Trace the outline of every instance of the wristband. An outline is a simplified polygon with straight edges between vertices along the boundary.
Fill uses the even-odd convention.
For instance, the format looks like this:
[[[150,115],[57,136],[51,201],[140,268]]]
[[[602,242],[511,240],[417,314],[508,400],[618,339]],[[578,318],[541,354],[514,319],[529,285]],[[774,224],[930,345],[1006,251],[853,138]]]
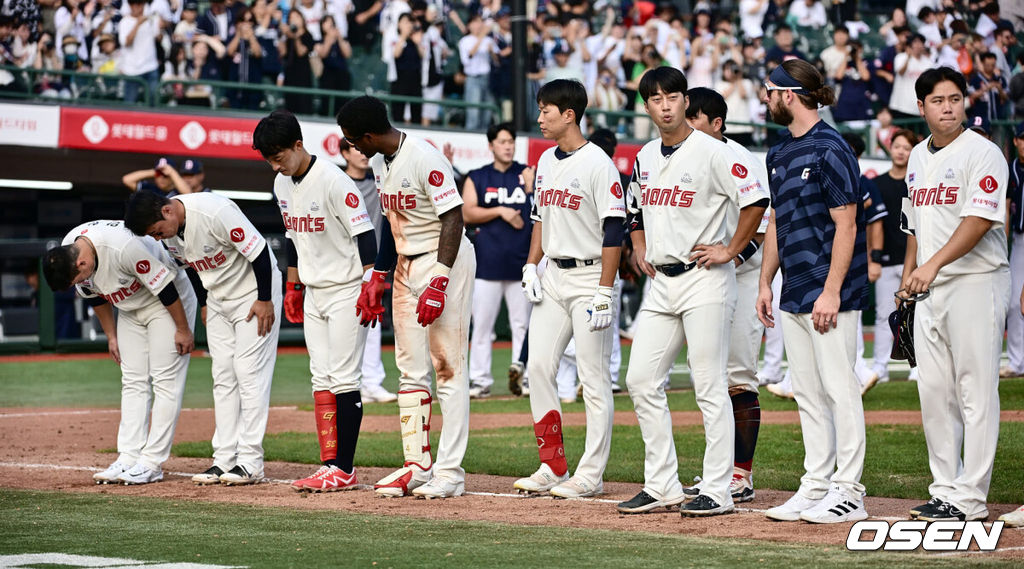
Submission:
[[[435,264],[435,268],[432,274],[434,276],[439,276],[448,277],[450,273],[451,267],[439,262]]]

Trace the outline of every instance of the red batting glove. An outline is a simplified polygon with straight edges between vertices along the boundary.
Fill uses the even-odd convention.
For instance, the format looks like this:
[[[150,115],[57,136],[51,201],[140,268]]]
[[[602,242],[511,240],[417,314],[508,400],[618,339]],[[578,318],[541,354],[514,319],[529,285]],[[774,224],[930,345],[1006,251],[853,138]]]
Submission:
[[[431,324],[440,316],[444,309],[446,295],[445,291],[449,281],[448,277],[435,275],[431,280],[427,288],[420,297],[416,311],[418,315],[417,322],[425,327]]]
[[[287,282],[286,291],[284,298],[284,306],[285,316],[288,321],[292,323],[302,323],[304,320],[304,310],[303,306],[304,300],[304,284],[295,282]]]
[[[386,281],[387,272],[374,270],[369,275],[368,279],[364,281],[356,305],[356,314],[360,319],[360,325],[374,327],[377,323],[382,321],[383,314],[385,310],[382,303],[383,292],[388,288]]]

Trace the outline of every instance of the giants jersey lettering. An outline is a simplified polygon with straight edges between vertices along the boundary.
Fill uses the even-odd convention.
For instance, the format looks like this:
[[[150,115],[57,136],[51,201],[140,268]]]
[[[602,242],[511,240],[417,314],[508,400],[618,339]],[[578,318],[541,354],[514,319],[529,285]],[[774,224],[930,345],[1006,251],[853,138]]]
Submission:
[[[454,174],[450,163],[434,146],[420,138],[407,135],[390,165],[386,163],[382,154],[375,155],[370,161],[381,203],[381,207],[390,224],[398,253],[407,257],[437,250],[441,227],[439,216],[462,205],[463,201],[454,180]]]
[[[763,159],[758,159],[747,149],[736,141],[726,138],[726,145],[741,157],[741,163],[750,164],[750,175],[756,180],[767,193],[769,190],[767,170]],[[762,248],[759,247],[756,253],[735,269],[738,274],[742,274],[760,269],[762,257]],[[771,207],[765,210],[756,232],[762,235],[766,232],[770,217]],[[728,227],[737,228],[739,210],[731,208],[728,210],[727,223]],[[727,238],[732,240],[732,233]],[[735,211],[736,217],[731,217]]]
[[[1003,228],[1006,212],[1005,208],[1008,174],[1008,166],[997,146],[973,131],[967,130],[950,144],[934,153],[928,150],[929,138],[917,145],[910,154],[906,178],[909,196],[903,200],[902,223],[905,231],[917,237],[917,261],[919,266],[927,261],[950,240],[953,233],[965,217],[974,216],[992,221],[991,227],[973,249],[955,261],[940,269],[933,284],[939,285],[958,275],[990,272],[1008,266],[1006,237]]]
[[[352,180],[335,165],[325,160],[316,160],[298,185],[290,177],[279,174],[275,179],[274,190],[286,229],[286,237],[293,241],[298,255],[299,280],[308,286],[319,287],[348,283],[361,279],[363,272],[355,236],[374,229],[360,192]]]
[[[539,159],[536,175],[534,204],[531,218],[542,223],[542,249],[547,256],[554,258],[600,259],[603,246],[603,220],[610,217],[625,218],[624,194],[618,172],[611,160],[598,146],[588,143],[572,154],[559,159],[556,155],[557,146],[546,150]]]
[[[655,265],[689,262],[690,251],[698,244],[728,243],[735,231],[740,209],[770,197],[761,177],[764,167],[758,168],[749,156],[742,156],[722,142],[695,129],[681,145],[668,156],[663,155],[661,139],[648,142],[638,153],[630,186],[630,209],[634,212],[642,211],[647,249],[646,260]]]
[[[98,220],[83,224],[71,230],[62,241],[62,245],[72,244],[80,237],[88,238],[96,251],[96,270],[91,277],[76,286],[78,293],[84,298],[101,297],[121,310],[138,310],[148,308],[160,302],[157,296],[168,284],[173,283],[177,274],[174,262],[160,244],[149,236],[138,237],[125,228],[122,221]]]
[[[238,299],[256,291],[256,282],[251,263],[268,244],[234,202],[224,197],[210,193],[198,193],[177,196],[173,198],[179,200],[185,208],[184,238],[176,236],[163,241],[173,257],[196,270],[204,287],[212,298],[221,301]],[[270,257],[273,268],[277,271],[275,258],[272,253]]]

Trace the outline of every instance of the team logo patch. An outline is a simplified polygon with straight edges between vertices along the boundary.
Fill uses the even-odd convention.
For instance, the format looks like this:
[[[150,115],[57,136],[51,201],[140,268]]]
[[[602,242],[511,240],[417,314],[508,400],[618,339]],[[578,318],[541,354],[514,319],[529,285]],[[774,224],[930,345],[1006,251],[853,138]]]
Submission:
[[[952,168],[948,168],[945,174],[945,178],[948,179],[953,179],[956,177]]]
[[[811,169],[809,168],[804,168],[801,174],[800,178],[805,181],[809,179],[811,173]]]
[[[909,183],[913,183],[915,180],[915,173],[911,172],[908,177],[908,181]]]
[[[350,192],[346,195],[345,201],[346,205],[351,208],[355,208],[359,206],[359,198],[355,194]]]
[[[742,179],[746,177],[748,173],[747,169],[738,163],[734,163],[732,167],[731,171],[734,176]]]
[[[428,177],[428,181],[430,185],[435,187],[439,187],[443,184],[444,180],[444,176],[439,170],[434,170],[430,172]]]
[[[571,182],[569,186],[573,188],[578,190],[580,188],[580,184],[579,180],[574,178]]]
[[[621,186],[619,182],[614,182],[611,188],[611,194],[617,199],[622,199],[623,195]]]
[[[231,230],[229,234],[232,242],[239,243],[243,241],[245,237],[245,233],[242,228],[238,227]]]
[[[684,174],[681,179],[681,183],[688,184],[693,183],[693,180],[689,173],[684,173]]]
[[[314,201],[312,201],[310,207],[310,211],[315,212],[319,211],[320,207],[318,203]]]
[[[147,274],[150,270],[150,263],[145,260],[137,262],[135,267],[137,273],[142,274]]]
[[[998,188],[998,183],[993,176],[986,176],[980,181],[979,186],[985,193],[991,193],[995,192]]]

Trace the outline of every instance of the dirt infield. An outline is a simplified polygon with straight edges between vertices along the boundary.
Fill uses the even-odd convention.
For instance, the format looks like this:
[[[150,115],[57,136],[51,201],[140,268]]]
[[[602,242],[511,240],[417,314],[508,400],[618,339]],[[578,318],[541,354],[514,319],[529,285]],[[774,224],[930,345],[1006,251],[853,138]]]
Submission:
[[[467,476],[467,497],[431,502],[409,498],[385,500],[366,490],[320,495],[296,494],[285,482],[309,474],[311,466],[276,462],[266,464],[266,475],[275,481],[252,487],[195,487],[182,474],[204,470],[209,460],[173,458],[164,466],[167,479],[161,483],[135,487],[97,486],[91,482],[91,471],[108,465],[112,455],[98,452],[115,446],[119,412],[112,409],[0,409],[0,486],[10,488],[57,490],[70,492],[103,493],[308,509],[338,510],[445,520],[477,520],[529,525],[589,528],[752,539],[844,547],[850,524],[822,526],[800,523],[780,523],[767,520],[761,511],[785,501],[791,493],[759,489],[755,501],[742,505],[738,514],[707,519],[681,519],[677,512],[663,512],[639,516],[622,516],[615,511],[614,503],[631,497],[641,488],[637,483],[608,483],[600,499],[567,501],[548,498],[522,498],[511,495],[513,478],[471,474]],[[183,410],[175,441],[208,440],[214,430],[212,409]],[[276,407],[271,409],[268,432],[313,432],[311,413],[288,407]],[[869,497],[865,503],[871,515],[892,521],[904,518],[907,509],[920,501]],[[529,414],[477,414],[472,417],[473,429],[531,425]],[[1006,530],[1000,541],[999,558],[1024,559],[1024,532]],[[920,412],[867,412],[869,424],[919,424]],[[380,432],[397,431],[396,416],[364,416],[363,429]],[[797,423],[796,412],[764,412],[765,423]],[[700,425],[699,412],[675,412],[672,417],[675,425]],[[360,468],[360,481],[370,484],[390,471],[381,468]],[[635,415],[631,412],[616,413],[615,424],[635,424]],[[563,418],[566,425],[583,425],[583,413],[570,413]],[[989,505],[993,518],[1014,508],[1015,504]],[[1024,421],[1024,411],[1003,412],[1003,421]]]

